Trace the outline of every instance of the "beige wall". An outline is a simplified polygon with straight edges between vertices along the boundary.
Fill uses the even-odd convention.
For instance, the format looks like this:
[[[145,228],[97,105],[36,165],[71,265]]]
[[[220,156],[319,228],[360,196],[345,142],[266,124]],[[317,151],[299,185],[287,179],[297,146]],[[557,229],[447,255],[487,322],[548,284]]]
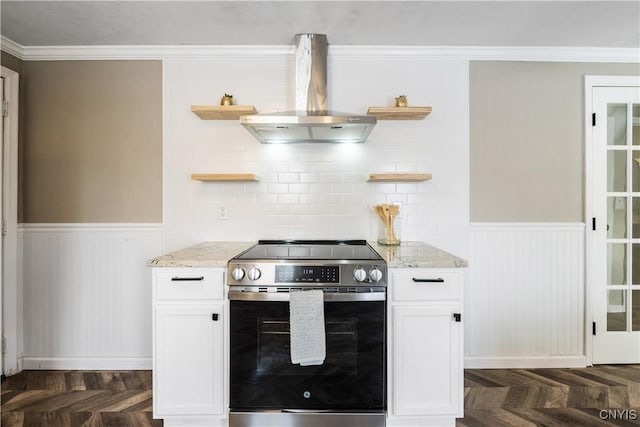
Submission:
[[[583,222],[584,164],[584,75],[640,75],[640,64],[513,62],[489,62],[470,62],[470,218],[472,222]]]
[[[0,57],[0,61],[1,65],[8,68],[21,74],[23,69],[23,61],[3,51],[2,50]]]
[[[25,118],[23,158],[23,209],[22,221],[27,223],[52,222],[162,222],[162,69],[160,61],[26,61],[23,68],[25,96],[24,109]]]

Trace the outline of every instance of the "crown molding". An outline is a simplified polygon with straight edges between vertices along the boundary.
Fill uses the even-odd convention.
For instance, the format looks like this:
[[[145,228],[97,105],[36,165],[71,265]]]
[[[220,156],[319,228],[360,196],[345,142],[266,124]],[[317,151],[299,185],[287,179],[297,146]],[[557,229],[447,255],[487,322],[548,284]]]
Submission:
[[[224,46],[185,45],[165,46],[129,46],[30,46],[24,47],[25,59],[30,61],[47,60],[153,60],[176,59],[225,59],[277,57],[292,55],[294,51],[294,46],[256,46],[252,45]]]
[[[411,59],[451,59],[486,61],[537,61],[560,62],[602,62],[625,63],[640,63],[640,49],[628,48],[594,48],[572,47],[510,47],[452,46],[334,46],[330,48],[330,55],[337,57],[360,59],[371,57],[392,59],[396,58]]]
[[[355,46],[335,45],[329,47],[329,56],[344,59],[399,59],[468,60],[581,62],[640,63],[640,49],[632,48],[551,47],[494,47],[472,46]],[[294,47],[290,45],[283,46],[229,45],[221,46],[205,45],[136,46],[22,46],[3,36],[1,45],[3,50],[25,61],[58,60],[154,60],[177,59],[227,59],[278,57],[294,55]]]
[[[0,36],[0,44],[1,50],[21,60],[24,60],[24,48],[20,45],[12,40],[4,36]]]

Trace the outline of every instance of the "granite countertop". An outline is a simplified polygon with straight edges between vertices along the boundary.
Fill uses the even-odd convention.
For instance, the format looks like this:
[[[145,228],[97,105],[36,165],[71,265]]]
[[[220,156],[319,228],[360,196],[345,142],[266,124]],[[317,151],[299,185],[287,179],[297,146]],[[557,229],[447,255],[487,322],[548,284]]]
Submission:
[[[204,242],[163,255],[157,257],[147,261],[147,266],[154,267],[226,267],[228,260],[252,246],[256,242]],[[450,268],[467,267],[467,261],[444,251],[422,242],[404,242],[399,246],[385,246],[372,241],[368,243],[386,260],[388,268]]]
[[[253,245],[257,242],[203,242],[198,244],[188,247],[163,255],[159,256],[147,261],[147,266],[152,267],[227,267],[227,261]]]
[[[369,244],[386,260],[388,268],[459,268],[468,266],[468,262],[464,259],[458,257],[447,252],[422,242],[403,242],[398,246],[388,246],[379,244],[371,240]]]

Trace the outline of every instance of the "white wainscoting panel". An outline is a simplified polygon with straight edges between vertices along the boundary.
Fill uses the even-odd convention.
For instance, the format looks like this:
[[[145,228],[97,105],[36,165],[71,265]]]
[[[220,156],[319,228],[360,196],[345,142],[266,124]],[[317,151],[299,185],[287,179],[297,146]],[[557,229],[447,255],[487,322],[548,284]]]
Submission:
[[[151,369],[151,275],[144,262],[161,253],[161,224],[22,224],[24,252],[23,286],[24,300],[24,342],[23,369]]]
[[[561,367],[585,366],[584,333],[585,318],[584,239],[585,227],[583,223],[472,223],[468,282],[465,291],[465,368]]]

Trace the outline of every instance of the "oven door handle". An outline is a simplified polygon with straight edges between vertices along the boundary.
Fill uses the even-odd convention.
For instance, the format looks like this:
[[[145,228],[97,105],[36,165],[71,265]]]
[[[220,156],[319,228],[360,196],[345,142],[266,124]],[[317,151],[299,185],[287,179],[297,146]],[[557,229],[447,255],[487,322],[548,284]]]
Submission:
[[[228,300],[249,301],[289,301],[289,292],[251,292],[230,290],[228,293]],[[386,301],[386,292],[364,292],[362,293],[324,293],[324,302],[347,302],[370,301]]]
[[[341,412],[337,410],[323,409],[316,410],[314,409],[282,409],[281,412],[286,413],[310,414],[317,413],[328,413]]]

